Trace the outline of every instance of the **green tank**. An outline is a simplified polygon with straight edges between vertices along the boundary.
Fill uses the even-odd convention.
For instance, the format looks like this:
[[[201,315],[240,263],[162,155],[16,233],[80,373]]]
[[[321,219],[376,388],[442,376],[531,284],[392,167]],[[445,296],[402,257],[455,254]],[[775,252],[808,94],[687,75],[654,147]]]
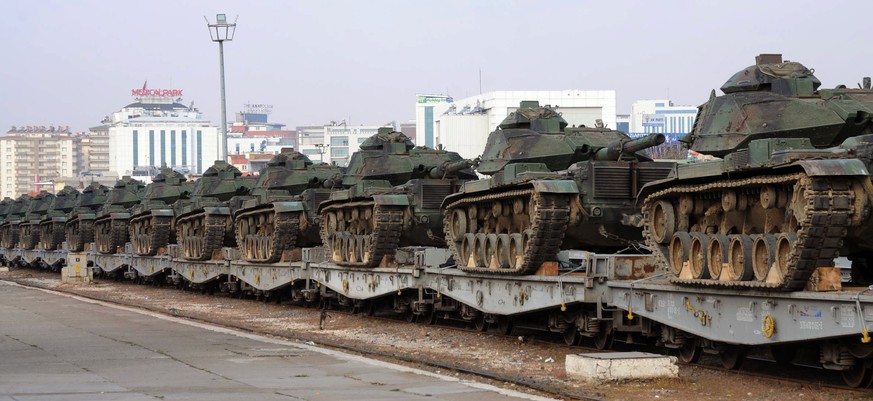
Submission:
[[[233,220],[229,204],[230,199],[236,196],[248,195],[258,178],[251,176],[243,176],[239,169],[223,161],[216,161],[214,165],[207,169],[196,182],[189,198],[177,200],[173,207],[175,214],[174,226],[178,243],[181,249],[181,257],[188,260],[207,260],[213,258],[213,253],[223,247],[236,245],[233,233]]]
[[[69,213],[74,209],[80,195],[79,191],[73,187],[69,186],[65,186],[62,190],[58,192],[49,207],[48,211],[40,222],[39,226],[40,234],[40,248],[44,250],[60,250],[64,239],[66,222],[68,221]]]
[[[677,165],[668,179],[647,185],[641,195],[647,244],[676,284],[778,290],[799,290],[806,286],[817,269],[834,266],[834,257],[844,255],[866,261],[873,250],[873,227],[869,220],[873,190],[869,173],[873,156],[873,94],[868,77],[857,90],[841,86],[824,90],[812,70],[797,62],[784,62],[779,54],[757,56],[756,64],[739,71],[721,87],[722,97],[712,92],[709,100],[700,106],[691,132],[682,140],[691,150],[710,156],[712,160]]]
[[[318,205],[329,196],[331,189],[340,185],[343,170],[336,166],[323,163],[315,164],[305,155],[288,147],[270,160],[265,168],[261,170],[258,180],[250,196],[235,197],[230,203],[235,223],[235,238],[242,256],[246,261],[260,263],[272,263],[282,260],[283,254],[296,248],[320,245],[319,230],[320,220],[317,213]]]
[[[80,252],[85,250],[86,244],[92,243],[95,239],[95,220],[97,215],[97,211],[105,204],[110,192],[110,188],[95,182],[93,182],[85,188],[79,196],[73,209],[69,214],[68,220],[65,225],[65,239],[67,243],[68,250],[74,252]]]
[[[381,128],[379,133],[367,139],[352,156],[341,184],[349,189],[332,192],[329,199],[318,207],[322,220],[321,239],[334,263],[345,266],[378,267],[386,257],[391,259],[399,246],[445,246],[445,240],[441,234],[442,226],[439,206],[446,196],[457,191],[463,182],[478,178],[470,168],[477,162],[463,159],[457,153],[415,146],[404,134]]]
[[[582,249],[595,252],[613,252],[627,247],[631,241],[642,241],[636,195],[645,184],[666,177],[674,163],[654,161],[639,151],[664,143],[664,136],[658,133],[633,140],[622,132],[602,127],[570,127],[556,110],[533,101],[524,101],[489,136],[477,171],[492,178],[464,183],[459,192],[447,197],[442,206],[445,235],[457,266],[464,271],[494,274],[529,274],[539,269],[543,262],[555,261],[560,249]]]
[[[115,254],[119,248],[129,241],[129,229],[130,211],[133,206],[138,204],[143,198],[145,189],[143,182],[125,176],[117,181],[107,197],[106,202],[98,211],[94,222],[94,233],[97,251],[103,254]]]
[[[19,238],[18,247],[22,249],[29,250],[35,249],[40,240],[40,223],[43,218],[48,212],[56,196],[44,190],[33,196],[26,213],[19,226]]]
[[[161,168],[160,172],[154,177],[152,182],[146,188],[142,201],[131,208],[131,215],[129,225],[129,237],[132,244],[134,253],[141,256],[155,256],[161,248],[165,248],[169,243],[175,243],[175,233],[172,229],[174,215],[173,204],[180,199],[187,199],[193,188],[193,183],[189,182],[182,174],[170,168]]]
[[[7,204],[7,211],[3,222],[0,226],[0,246],[6,249],[12,249],[18,246],[20,235],[20,224],[23,220],[26,213],[30,206],[31,196],[24,194]]]

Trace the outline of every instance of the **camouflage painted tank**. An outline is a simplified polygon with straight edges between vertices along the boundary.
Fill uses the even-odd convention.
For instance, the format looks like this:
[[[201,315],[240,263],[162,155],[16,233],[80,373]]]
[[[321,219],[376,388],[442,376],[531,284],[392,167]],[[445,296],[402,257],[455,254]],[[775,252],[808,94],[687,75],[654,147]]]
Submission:
[[[374,267],[380,265],[384,257],[392,257],[398,247],[418,245],[425,246],[445,246],[445,240],[440,234],[442,227],[439,207],[444,197],[456,191],[464,181],[476,179],[476,175],[470,168],[476,161],[462,159],[457,153],[414,146],[411,140],[401,133],[383,129],[360,145],[361,150],[352,156],[342,184],[349,189],[331,193],[329,200],[322,203],[319,209],[322,220],[321,238],[332,258],[333,262],[345,266]]]
[[[64,240],[65,230],[65,226],[70,213],[75,206],[80,195],[79,191],[73,187],[69,186],[65,186],[62,190],[57,193],[44,217],[41,221],[39,226],[40,236],[40,248],[44,250],[60,250]]]
[[[19,238],[18,247],[22,249],[29,250],[34,249],[40,240],[40,222],[48,212],[56,196],[46,191],[41,191],[33,196],[26,213],[19,226]]]
[[[94,224],[94,233],[97,251],[104,254],[115,254],[119,248],[129,241],[129,231],[130,209],[143,199],[145,184],[128,176],[124,176],[117,181],[107,197],[106,203],[97,212]]]
[[[207,260],[212,258],[214,252],[225,246],[235,246],[235,239],[233,233],[233,221],[229,204],[230,199],[235,196],[248,195],[258,177],[243,177],[241,172],[235,167],[223,161],[216,161],[214,165],[207,169],[194,185],[190,198],[177,201],[173,206],[176,215],[174,224],[177,240],[180,246],[182,257],[189,260]]]
[[[669,179],[648,185],[642,193],[646,242],[676,283],[687,285],[795,290],[804,288],[817,268],[833,266],[834,258],[841,254],[867,261],[873,250],[873,227],[869,220],[873,190],[869,174],[873,151],[873,93],[867,78],[862,88],[822,89],[812,70],[796,62],[783,62],[780,55],[760,55],[755,64],[738,72],[721,87],[723,96],[711,95],[709,101],[700,106],[692,131],[683,140],[689,148],[718,159],[676,166]]]
[[[320,243],[318,231],[320,222],[317,212],[318,205],[329,196],[332,187],[339,186],[343,171],[335,166],[323,163],[315,164],[305,155],[291,149],[283,149],[281,153],[274,157],[261,172],[251,196],[234,198],[230,203],[234,213],[236,241],[244,259],[250,262],[269,263],[280,261],[284,253],[298,247],[314,246]]]
[[[4,220],[0,227],[0,246],[7,249],[12,249],[18,247],[20,225],[30,205],[31,199],[29,195],[23,194],[16,199],[10,201],[3,199],[7,202],[7,212],[4,216]]]
[[[68,220],[65,225],[65,239],[67,243],[68,250],[75,252],[80,252],[85,250],[85,244],[92,243],[95,239],[95,226],[96,212],[105,204],[111,189],[93,181],[89,186],[85,188],[79,196],[73,209],[69,214]]]
[[[466,271],[500,274],[532,274],[543,262],[555,260],[560,249],[580,249],[599,252],[612,252],[627,247],[629,242],[642,240],[642,231],[638,226],[639,210],[635,203],[637,193],[646,183],[666,177],[674,164],[653,161],[639,151],[665,142],[661,133],[633,140],[621,132],[601,127],[567,127],[568,123],[554,109],[539,106],[538,102],[523,102],[489,136],[477,171],[492,178],[465,183],[459,193],[448,196],[443,203],[444,232],[458,267]]]
[[[129,226],[129,237],[135,254],[143,256],[156,255],[160,249],[175,241],[175,232],[171,229],[174,216],[173,203],[181,199],[187,199],[193,187],[192,183],[187,181],[183,174],[169,168],[162,168],[160,172],[153,178],[153,182],[147,186],[142,201],[131,209],[131,216]]]

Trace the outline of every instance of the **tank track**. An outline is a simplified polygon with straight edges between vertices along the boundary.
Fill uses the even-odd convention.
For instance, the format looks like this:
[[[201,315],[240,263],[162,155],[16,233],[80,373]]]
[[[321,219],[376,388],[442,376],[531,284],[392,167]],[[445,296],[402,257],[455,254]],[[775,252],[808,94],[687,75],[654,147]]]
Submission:
[[[65,228],[66,232],[66,239],[70,251],[75,252],[80,252],[84,250],[85,244],[94,241],[94,220],[81,220],[77,218],[77,219],[68,222]]]
[[[12,227],[10,223],[2,229],[2,244],[4,248],[11,249],[16,248],[17,246],[20,232],[18,227]]]
[[[144,256],[152,256],[156,255],[159,249],[168,245],[170,237],[170,232],[172,220],[171,216],[155,216],[149,213],[148,215],[132,218],[129,224],[130,235],[130,239],[133,244],[133,250],[137,255]]]
[[[103,221],[99,221],[95,223],[95,239],[97,243],[98,252],[104,254],[116,254],[118,246],[122,246],[129,241],[129,237],[128,220],[112,219],[108,218]],[[101,234],[102,228],[100,226],[109,224],[108,233]]]
[[[300,219],[301,212],[293,212],[275,213],[274,208],[264,208],[250,211],[244,211],[235,217],[235,236],[239,250],[246,261],[257,263],[272,263],[279,262],[284,251],[294,249],[299,231]],[[241,219],[255,217],[260,214],[274,215],[273,228],[270,238],[266,238],[266,244],[255,244],[256,237],[243,232],[245,228]]]
[[[538,193],[531,189],[525,189],[460,199],[448,205],[444,212],[444,230],[449,248],[459,269],[465,272],[508,275],[517,275],[532,274],[540,267],[543,262],[553,259],[560,250],[564,235],[569,223],[570,213],[569,197],[565,195],[542,193]],[[492,202],[498,200],[508,199],[521,196],[535,197],[536,215],[531,220],[529,244],[524,249],[521,263],[507,269],[497,269],[486,267],[475,267],[467,266],[460,253],[458,246],[460,239],[454,238],[451,227],[451,218],[454,209],[460,206],[467,206],[482,202]]]
[[[803,289],[816,267],[833,267],[833,259],[837,257],[848,227],[852,224],[852,216],[854,209],[854,194],[851,190],[851,178],[843,177],[809,177],[804,174],[793,174],[782,176],[766,176],[735,180],[727,180],[701,185],[677,186],[651,194],[645,200],[642,207],[644,218],[644,237],[649,248],[656,257],[662,269],[670,271],[665,252],[667,247],[657,243],[652,234],[650,212],[654,202],[668,196],[679,194],[689,194],[737,188],[795,183],[795,194],[798,184],[803,188],[805,214],[798,218],[797,239],[789,257],[788,268],[781,283],[775,283],[759,281],[721,281],[717,279],[681,279],[675,276],[670,278],[671,282],[683,285],[713,287],[768,289],[787,291]]]
[[[21,248],[26,250],[30,250],[35,248],[39,241],[39,227],[29,223],[23,223],[20,227],[19,242]]]
[[[49,227],[44,227],[42,223],[40,226],[40,244],[44,250],[55,250],[60,249],[64,239],[64,223],[56,222],[50,222],[46,225]]]
[[[332,261],[340,266],[373,268],[379,266],[385,256],[394,255],[400,243],[400,239],[403,228],[403,217],[405,206],[376,205],[372,200],[329,205],[322,212],[320,234],[322,241],[330,256]],[[371,234],[354,234],[347,231],[337,231],[330,233],[329,223],[326,214],[335,211],[363,207],[372,209],[373,228]],[[350,254],[357,254],[355,249],[349,250],[349,247],[360,249],[360,255],[355,255],[355,261],[348,260]],[[334,249],[338,245],[340,249]]]
[[[177,241],[180,245],[182,257],[187,260],[210,260],[215,250],[221,249],[224,243],[227,216],[223,215],[207,215],[202,211],[197,213],[179,218],[176,223],[176,227]],[[194,224],[195,220],[202,220],[205,224],[205,232],[186,232],[185,225]]]

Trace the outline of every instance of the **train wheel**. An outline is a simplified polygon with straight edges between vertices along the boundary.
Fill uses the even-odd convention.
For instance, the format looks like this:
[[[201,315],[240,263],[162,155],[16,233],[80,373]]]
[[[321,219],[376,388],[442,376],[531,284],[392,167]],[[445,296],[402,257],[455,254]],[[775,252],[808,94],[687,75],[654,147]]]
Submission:
[[[596,333],[593,338],[593,342],[596,349],[601,350],[611,349],[613,344],[614,337],[609,327],[603,327],[600,332]]]
[[[701,350],[696,339],[688,339],[678,350],[678,355],[681,362],[688,363],[696,363],[699,359],[701,354]]]
[[[497,329],[500,334],[507,335],[511,335],[513,326],[511,318],[506,316],[499,316],[497,322]]]
[[[480,313],[479,315],[472,319],[473,326],[476,331],[482,332],[486,331],[488,326],[484,314]]]
[[[563,333],[563,337],[565,344],[570,346],[578,344],[580,339],[579,332],[574,324]]]
[[[743,362],[745,358],[745,351],[740,349],[739,347],[727,346],[719,355],[722,366],[726,369],[730,370],[734,370],[739,369]]]
[[[868,387],[873,381],[873,369],[871,369],[871,364],[873,361],[867,360],[857,360],[854,366],[848,370],[842,372],[843,379],[847,386],[857,388]]]

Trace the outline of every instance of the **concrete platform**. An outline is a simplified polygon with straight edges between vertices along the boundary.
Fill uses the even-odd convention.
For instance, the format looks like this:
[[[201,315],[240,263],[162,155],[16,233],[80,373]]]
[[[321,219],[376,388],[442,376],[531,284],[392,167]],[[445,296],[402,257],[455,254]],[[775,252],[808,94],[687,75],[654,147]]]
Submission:
[[[205,400],[216,401],[248,399],[257,400],[463,400],[545,400],[539,397],[344,353],[147,312],[30,289],[0,281],[0,400],[12,399],[20,401],[55,400]]]
[[[617,381],[633,379],[673,378],[678,377],[677,357],[641,352],[611,352],[609,353],[572,354],[566,356],[565,368],[568,375],[589,382],[598,382]]]

